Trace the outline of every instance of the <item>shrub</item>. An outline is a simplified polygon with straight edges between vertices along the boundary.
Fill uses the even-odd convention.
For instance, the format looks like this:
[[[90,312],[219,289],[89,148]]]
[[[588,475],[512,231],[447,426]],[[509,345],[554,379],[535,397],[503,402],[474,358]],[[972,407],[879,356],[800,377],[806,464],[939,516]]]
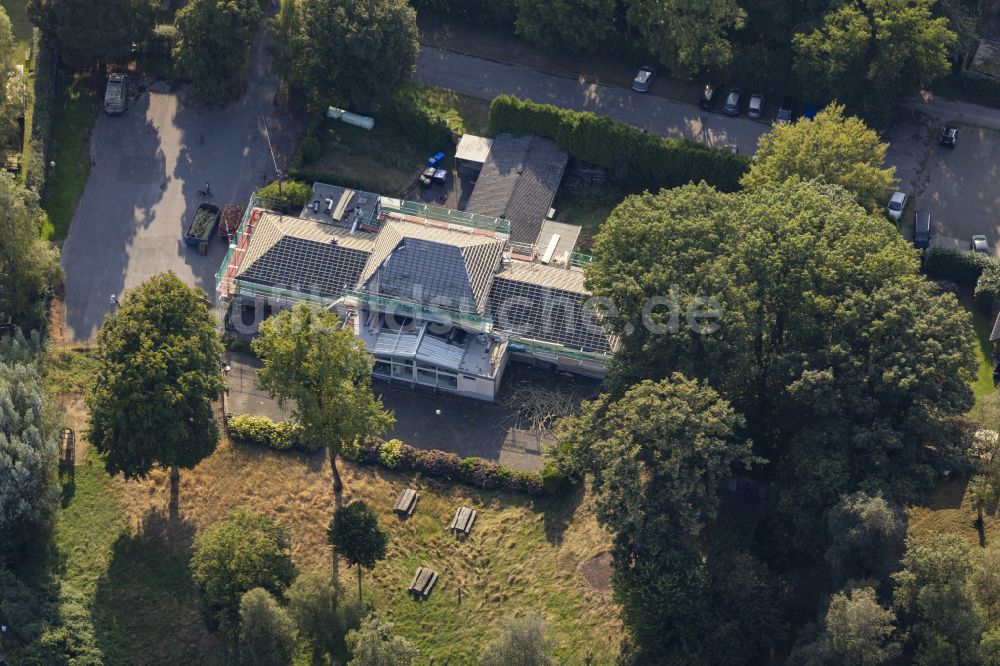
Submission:
[[[277,450],[287,450],[294,447],[304,449],[308,449],[302,439],[302,429],[301,425],[284,422],[276,422],[266,417],[240,414],[232,416],[229,420],[228,427],[230,435],[236,439],[246,442],[261,444]]]
[[[391,470],[398,470],[402,457],[402,449],[403,443],[397,439],[392,439],[382,444],[379,450],[379,462],[385,467]]]
[[[439,112],[420,104],[412,90],[404,88],[395,95],[391,101],[382,108],[378,116],[376,130],[403,138],[414,147],[430,152],[440,150],[453,143],[452,131],[446,117]]]
[[[542,477],[538,473],[526,472],[523,471],[519,472],[515,472],[512,489],[521,492],[534,496],[540,496],[548,493],[547,488],[544,486]],[[560,487],[556,492],[560,492],[564,489]]]
[[[310,164],[318,160],[322,155],[322,147],[318,140],[313,136],[306,136],[302,141],[299,148],[303,164]]]
[[[996,263],[996,260],[979,253],[935,246],[929,248],[924,252],[923,271],[926,275],[932,278],[949,280],[964,285],[971,286],[975,285],[984,269],[989,265]]]
[[[362,443],[357,439],[350,442],[346,442],[342,444],[340,454],[341,457],[352,462],[359,462],[361,459],[361,451]]]
[[[650,135],[637,128],[588,112],[577,112],[502,95],[494,99],[490,106],[489,127],[491,135],[506,132],[516,135],[535,134],[551,139],[575,158],[614,170],[616,177],[625,188],[634,189],[670,187],[703,180],[723,191],[735,191],[739,186],[739,180],[749,167],[749,159],[725,149],[713,149],[696,142]]]
[[[412,468],[434,478],[451,481],[461,478],[461,460],[457,455],[437,450],[417,450]]]
[[[280,212],[290,214],[298,214],[308,201],[312,190],[311,186],[298,180],[288,180],[283,182],[277,181],[272,182],[257,191],[257,196],[270,207]]]
[[[992,312],[994,302],[1000,287],[1000,263],[994,260],[985,268],[977,280],[974,293],[977,307],[980,311],[988,314]]]
[[[180,32],[176,26],[169,23],[157,24],[153,29],[144,49],[146,55],[158,57],[169,57],[172,53],[175,47],[181,38]]]
[[[541,471],[540,480],[545,492],[551,495],[559,494],[565,490],[568,480],[565,474],[560,470],[554,462],[547,459]]]
[[[360,452],[359,461],[368,464],[380,464],[380,454],[381,443],[375,439],[369,438],[364,441],[360,448]]]

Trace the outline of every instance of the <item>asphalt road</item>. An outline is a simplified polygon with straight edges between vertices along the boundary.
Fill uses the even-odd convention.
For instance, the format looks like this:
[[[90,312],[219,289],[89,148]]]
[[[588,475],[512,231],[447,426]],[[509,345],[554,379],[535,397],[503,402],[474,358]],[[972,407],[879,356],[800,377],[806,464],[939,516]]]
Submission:
[[[942,122],[955,122],[1000,131],[1000,109],[938,97],[932,93],[924,91],[921,96],[910,102],[909,107],[915,111],[925,114]]]
[[[446,88],[462,94],[490,100],[501,94],[511,94],[521,98],[574,110],[595,112],[659,135],[697,140],[716,147],[735,145],[742,154],[755,153],[758,137],[769,130],[768,124],[747,119],[729,117],[719,113],[705,112],[693,104],[683,104],[650,94],[640,94],[629,90],[541,72],[519,65],[507,64],[423,46],[418,57],[415,79],[432,86]]]
[[[232,202],[244,203],[265,175],[272,179],[275,172],[264,131],[264,117],[274,139],[283,138],[290,123],[275,116],[273,101],[276,85],[260,38],[255,45],[251,60],[250,84],[244,98],[222,110],[208,110],[186,102],[186,96],[161,87],[141,93],[122,117],[110,117],[101,113],[96,122],[91,141],[93,167],[61,254],[65,278],[66,323],[69,337],[80,342],[92,339],[110,308],[110,294],[120,294],[162,271],[173,270],[185,283],[202,288],[214,300],[214,276],[226,251],[225,242],[215,237],[206,256],[199,256],[195,248],[186,246],[181,238],[197,206],[206,200],[220,206]],[[208,180],[215,196],[206,199],[197,193]]]

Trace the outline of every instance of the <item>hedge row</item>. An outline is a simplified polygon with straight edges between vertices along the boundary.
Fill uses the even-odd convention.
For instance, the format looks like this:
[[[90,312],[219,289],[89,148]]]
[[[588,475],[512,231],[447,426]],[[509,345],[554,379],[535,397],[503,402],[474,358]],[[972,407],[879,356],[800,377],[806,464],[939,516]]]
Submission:
[[[722,191],[736,191],[741,176],[749,169],[750,159],[726,149],[714,149],[693,141],[661,137],[589,112],[577,112],[503,95],[494,99],[490,106],[489,129],[491,136],[506,132],[516,135],[536,134],[553,140],[574,158],[613,170],[619,183],[630,189],[655,189],[704,180]]]
[[[451,128],[445,116],[439,112],[418,103],[412,92],[405,88],[399,91],[390,102],[382,107],[376,117],[375,130],[399,137],[411,145],[427,152],[435,152],[446,148],[454,143]]]
[[[404,471],[417,471],[429,477],[451,482],[459,482],[485,489],[497,489],[539,496],[545,494],[545,486],[539,473],[519,471],[478,457],[461,458],[456,454],[435,450],[417,449],[394,439],[384,442],[370,439],[354,447],[345,447],[341,454],[347,459],[366,464],[378,464],[391,470]]]
[[[28,149],[25,153],[25,162],[22,166],[25,185],[44,198],[47,170],[46,166],[52,135],[56,96],[57,61],[54,52],[39,30],[34,29],[33,51],[35,59],[33,99],[32,129]]]
[[[983,271],[988,266],[997,262],[993,259],[980,253],[935,246],[929,248],[924,252],[923,267],[923,272],[931,278],[948,280],[967,286],[975,285]]]
[[[383,442],[371,438],[362,443],[344,447],[341,453],[344,458],[358,463],[377,464],[394,471],[417,471],[429,477],[451,482],[460,482],[484,489],[496,489],[538,496],[561,491],[564,486],[561,476],[550,466],[541,473],[520,471],[477,457],[461,458],[455,454],[436,450],[417,449],[395,439]],[[263,445],[278,450],[300,449],[310,451],[303,443],[301,425],[273,421],[266,417],[246,415],[234,415],[228,418],[228,430],[231,437],[244,442]]]
[[[974,293],[977,307],[981,312],[987,313],[991,313],[998,293],[1000,293],[1000,262],[993,261],[988,267],[984,269],[977,281]]]
[[[266,417],[240,414],[229,417],[227,426],[230,436],[244,442],[264,445],[277,450],[288,450],[294,448],[306,451],[315,451],[316,447],[309,447],[303,442],[301,426],[286,422],[276,422]]]

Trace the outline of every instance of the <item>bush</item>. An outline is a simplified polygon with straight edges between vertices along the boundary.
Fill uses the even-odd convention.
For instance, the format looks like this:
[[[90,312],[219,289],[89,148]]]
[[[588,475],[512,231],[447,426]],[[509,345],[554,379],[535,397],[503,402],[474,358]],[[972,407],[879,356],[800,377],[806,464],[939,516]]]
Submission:
[[[440,150],[454,143],[452,131],[447,119],[443,114],[420,103],[414,89],[404,88],[395,95],[393,99],[380,110],[377,120],[379,130],[402,138],[415,147],[430,152]]]
[[[240,414],[232,416],[229,420],[228,425],[229,434],[234,438],[241,441],[264,445],[277,450],[287,450],[293,448],[307,449],[302,439],[302,429],[301,425],[284,422],[276,422],[266,417]]]
[[[997,261],[980,253],[935,246],[929,248],[924,252],[923,271],[929,278],[949,280],[964,285],[971,286],[975,285],[984,269]]]
[[[33,92],[34,97],[30,151],[26,162],[23,166],[24,184],[44,198],[47,170],[46,165],[51,143],[56,96],[56,60],[54,52],[46,38],[40,36],[41,32],[36,29],[33,51],[36,55]]]
[[[310,164],[318,160],[322,155],[322,147],[318,140],[313,136],[306,136],[302,141],[299,148],[303,164]]]
[[[298,214],[308,201],[312,190],[311,186],[298,180],[288,180],[283,182],[279,181],[272,182],[257,191],[257,196],[268,206],[282,213],[291,214]]]
[[[343,443],[341,447],[340,456],[345,459],[352,462],[360,462],[362,443],[356,439],[350,442]]]
[[[993,306],[998,292],[1000,292],[1000,263],[994,260],[983,270],[976,283],[974,294],[977,308],[982,312],[987,314],[992,313]]]
[[[547,459],[541,471],[540,480],[545,492],[551,495],[556,495],[561,493],[565,490],[568,479],[552,460]]]
[[[502,95],[494,99],[490,106],[489,131],[494,135],[506,132],[516,135],[534,134],[551,139],[576,159],[614,170],[616,178],[627,189],[655,189],[704,180],[722,191],[736,191],[742,176],[749,168],[750,160],[727,149],[714,149],[695,142],[650,135],[638,129],[589,112],[577,112]]]
[[[515,483],[515,472],[508,467],[477,457],[470,457],[461,461],[461,480],[471,485],[487,489],[519,489]]]
[[[540,496],[546,494],[547,490],[544,485],[542,477],[537,473],[520,471],[515,473],[511,489],[534,496]],[[562,491],[561,487],[558,492]]]
[[[378,454],[380,463],[385,467],[391,470],[399,469],[399,466],[402,459],[402,449],[403,443],[397,439],[392,439],[380,446]]]
[[[431,477],[448,481],[458,480],[461,476],[461,460],[457,455],[437,450],[418,450],[413,465],[414,469]]]
[[[175,47],[181,38],[180,32],[176,26],[169,23],[157,24],[153,29],[144,49],[144,53],[149,56],[160,57],[170,57]]]

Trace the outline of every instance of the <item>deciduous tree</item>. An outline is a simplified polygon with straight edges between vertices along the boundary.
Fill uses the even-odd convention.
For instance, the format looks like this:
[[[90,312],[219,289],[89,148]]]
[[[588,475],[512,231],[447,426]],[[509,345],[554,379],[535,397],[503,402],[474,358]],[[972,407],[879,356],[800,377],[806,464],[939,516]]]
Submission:
[[[880,211],[885,205],[886,193],[895,183],[895,167],[883,167],[888,145],[880,141],[879,136],[856,117],[844,117],[844,106],[833,104],[819,112],[813,120],[803,119],[791,124],[780,124],[761,136],[755,158],[750,169],[741,180],[741,184],[748,189],[778,185],[792,178],[807,180],[815,179],[842,186],[870,211]]]
[[[538,614],[529,614],[524,616],[511,619],[504,623],[501,635],[486,645],[479,657],[479,666],[552,666],[556,663],[550,655],[551,645],[546,636],[547,626]]]
[[[347,105],[354,111],[369,112],[388,99],[399,86],[409,80],[414,70],[419,46],[415,12],[406,0],[285,0],[278,24],[277,66],[282,77],[293,92],[303,93],[313,105],[322,109],[329,104]]]
[[[347,666],[409,666],[418,654],[418,649],[405,639],[394,634],[392,625],[373,613],[363,621],[359,628],[348,633],[347,642],[352,657]]]
[[[243,594],[255,588],[262,588],[273,595],[280,596],[296,576],[291,559],[288,531],[268,517],[239,509],[223,520],[208,527],[195,538],[193,555],[190,563],[193,579],[199,591],[204,610],[212,624],[221,626],[225,633],[235,633],[239,626],[239,611]]]
[[[626,17],[630,26],[642,36],[646,48],[657,56],[665,67],[675,76],[690,77],[704,69],[719,71],[728,64],[732,56],[732,47],[727,34],[743,27],[746,15],[735,0],[628,0]]]
[[[328,531],[328,539],[335,550],[344,556],[348,563],[357,566],[358,574],[358,598],[360,603],[362,595],[362,568],[372,569],[377,562],[385,558],[389,536],[388,532],[380,527],[377,514],[362,501],[358,500],[339,508],[335,512]]]
[[[822,632],[815,640],[794,650],[788,664],[806,666],[875,666],[892,662],[900,655],[901,647],[895,625],[896,616],[892,610],[884,608],[878,603],[874,590],[869,586],[836,593],[831,599],[826,612]]]
[[[613,33],[615,26],[616,3],[612,0],[552,0],[548,2],[536,2],[532,0],[517,0],[516,33],[530,42],[548,47],[564,49],[574,52],[591,52],[600,48]]]
[[[172,272],[159,274],[128,293],[115,313],[106,318],[96,338],[101,371],[86,398],[89,413],[87,438],[102,455],[108,472],[132,479],[145,477],[156,465],[170,470],[170,513],[178,514],[179,469],[191,469],[215,450],[219,436],[213,405],[224,387],[221,371],[223,349],[212,313],[205,304],[205,295],[185,285]]]
[[[241,598],[239,611],[240,621],[238,646],[240,663],[246,666],[280,666],[291,664],[295,645],[294,626],[286,611],[267,590],[259,587],[247,591]]]
[[[152,30],[154,14],[157,3],[152,0],[95,0],[91,2],[81,2],[77,0],[28,0],[29,15],[34,23],[51,39],[55,42],[60,59],[72,68],[85,68],[100,64],[125,63],[134,45],[143,42]]]
[[[259,0],[191,0],[176,15],[176,25],[180,34],[180,40],[174,48],[174,55],[180,67],[192,79],[191,92],[194,97],[205,103],[221,104],[238,98],[245,87],[250,47],[260,25],[261,9]]]
[[[860,491],[846,496],[830,510],[827,519],[829,542],[825,555],[827,561],[831,568],[833,583],[837,586],[844,584],[850,579],[868,579],[886,583],[902,550],[905,526],[897,510],[879,495],[872,496]]]
[[[1,174],[0,179],[0,332],[8,325],[12,324],[28,330],[43,327],[45,314],[42,300],[57,287],[62,278],[58,252],[41,236],[45,216],[34,193],[17,184],[9,174]]]

